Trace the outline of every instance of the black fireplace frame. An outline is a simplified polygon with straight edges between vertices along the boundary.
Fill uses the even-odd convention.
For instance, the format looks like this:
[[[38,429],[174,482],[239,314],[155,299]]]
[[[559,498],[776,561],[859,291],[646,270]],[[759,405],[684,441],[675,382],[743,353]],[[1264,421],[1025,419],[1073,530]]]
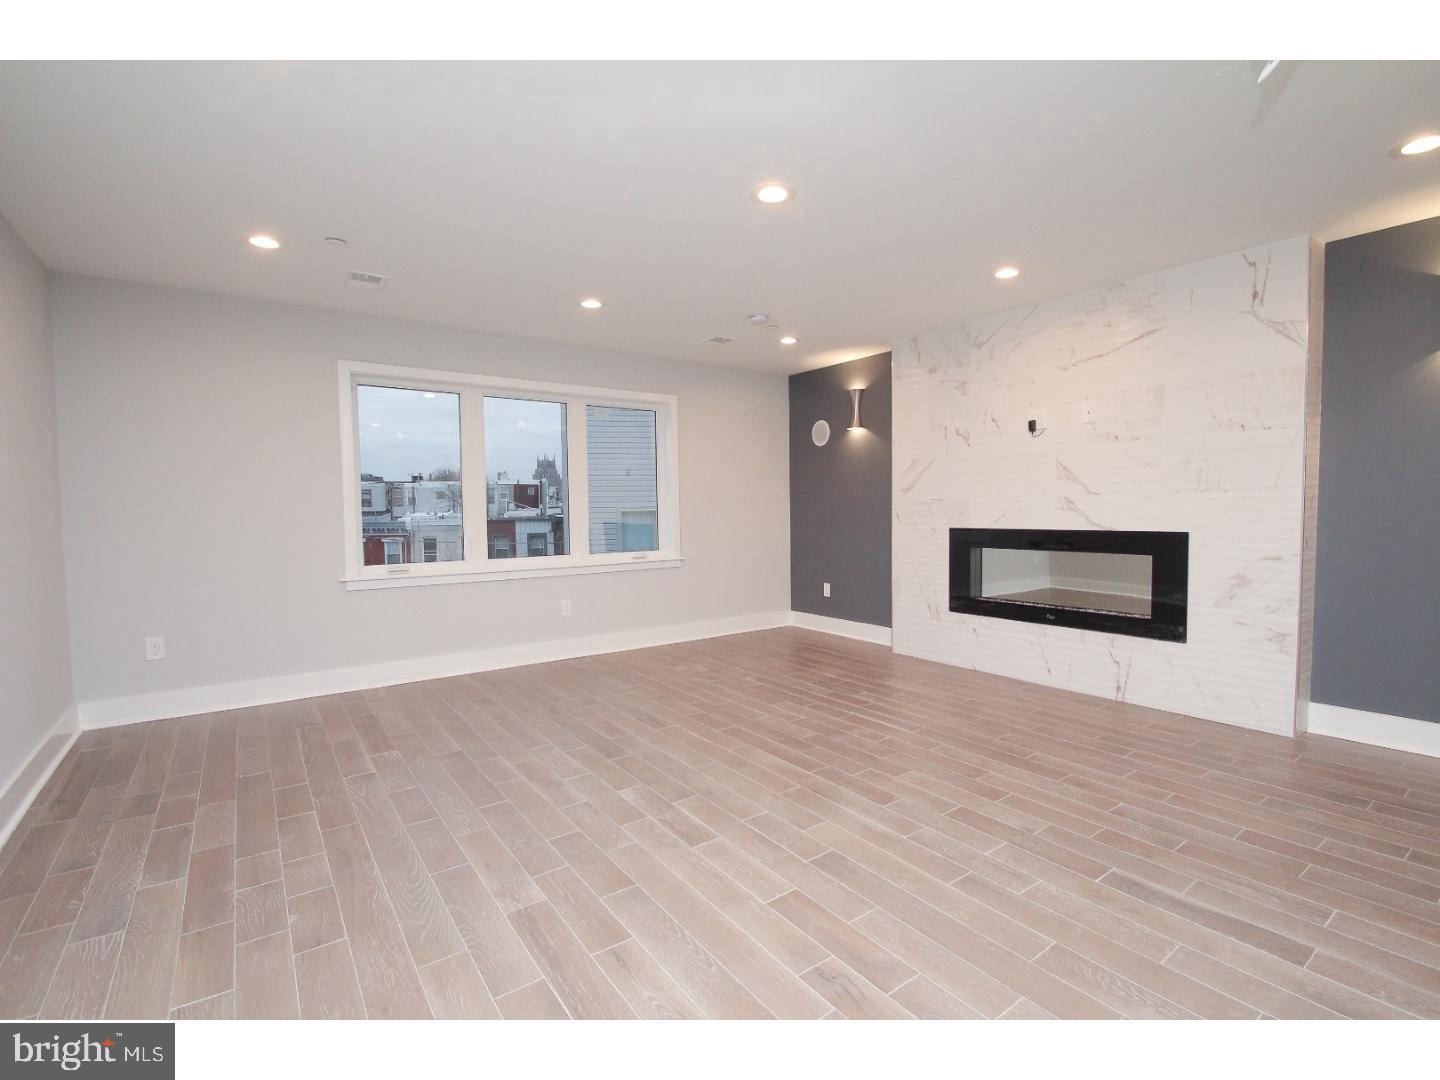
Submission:
[[[950,611],[1175,642],[1187,641],[1189,533],[1155,532],[1106,530],[1047,530],[951,528],[950,533]],[[1027,551],[1050,551],[1148,555],[1152,558],[1151,611],[1150,618],[1035,603],[1021,603],[978,596],[982,548],[1001,548]]]

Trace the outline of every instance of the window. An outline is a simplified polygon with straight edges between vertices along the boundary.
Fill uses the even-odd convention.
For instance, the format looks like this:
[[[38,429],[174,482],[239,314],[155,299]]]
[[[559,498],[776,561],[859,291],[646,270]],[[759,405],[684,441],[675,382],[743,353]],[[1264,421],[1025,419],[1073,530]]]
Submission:
[[[403,565],[417,555],[421,562],[462,561],[464,557],[464,529],[461,493],[461,443],[460,398],[459,393],[364,384],[355,386],[355,413],[359,447],[360,507],[374,510],[376,489],[385,490],[385,513],[369,513],[360,527],[363,565]],[[418,534],[422,529],[427,537],[422,543]]]
[[[586,410],[589,493],[589,537],[591,553],[607,553],[658,550],[658,520],[656,414],[654,410],[591,405]]]
[[[663,395],[606,390],[342,361],[340,367],[347,587],[351,589],[680,566],[675,398]]]
[[[567,406],[562,402],[529,400],[487,395],[484,400],[485,460],[487,491],[487,536],[524,536],[527,540],[512,553],[524,557],[563,555],[567,552],[565,471]]]

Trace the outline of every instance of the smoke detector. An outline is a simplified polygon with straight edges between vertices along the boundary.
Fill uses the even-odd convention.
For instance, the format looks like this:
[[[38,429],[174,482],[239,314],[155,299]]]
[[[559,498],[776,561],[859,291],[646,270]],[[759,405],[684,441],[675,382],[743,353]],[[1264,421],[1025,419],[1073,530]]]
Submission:
[[[765,313],[752,313],[747,316],[748,321],[752,324],[762,326],[768,324],[770,320],[770,316]]]
[[[705,345],[718,346],[728,345],[734,341],[734,338],[722,335],[716,335],[701,340],[699,344]]]
[[[347,284],[354,287],[373,290],[381,289],[388,279],[384,276],[377,274],[352,270],[347,272]]]

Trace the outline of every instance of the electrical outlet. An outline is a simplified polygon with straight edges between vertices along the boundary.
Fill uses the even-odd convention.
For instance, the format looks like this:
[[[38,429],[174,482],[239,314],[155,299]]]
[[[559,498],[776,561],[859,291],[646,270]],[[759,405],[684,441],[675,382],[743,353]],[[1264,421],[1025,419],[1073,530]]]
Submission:
[[[562,598],[560,606],[560,613],[562,617],[567,617],[572,615],[573,611],[572,598]]]
[[[163,637],[151,637],[145,639],[145,657],[147,661],[156,661],[165,659],[165,645]]]
[[[823,596],[826,598],[830,598],[831,594],[831,587],[830,583],[826,582],[823,585]]]

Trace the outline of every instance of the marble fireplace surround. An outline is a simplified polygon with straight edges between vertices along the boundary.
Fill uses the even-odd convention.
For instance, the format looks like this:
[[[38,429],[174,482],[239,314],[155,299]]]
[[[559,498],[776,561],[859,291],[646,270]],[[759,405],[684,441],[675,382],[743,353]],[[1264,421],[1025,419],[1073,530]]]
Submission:
[[[1306,460],[1306,405],[1309,331],[1312,247],[1301,237],[915,336],[893,346],[893,648],[898,652],[1075,691],[1281,734],[1296,732]],[[1174,643],[955,613],[948,611],[948,531],[950,527],[1175,531],[1190,533],[1188,642]],[[1032,437],[1026,425],[1034,417],[1043,433]]]

